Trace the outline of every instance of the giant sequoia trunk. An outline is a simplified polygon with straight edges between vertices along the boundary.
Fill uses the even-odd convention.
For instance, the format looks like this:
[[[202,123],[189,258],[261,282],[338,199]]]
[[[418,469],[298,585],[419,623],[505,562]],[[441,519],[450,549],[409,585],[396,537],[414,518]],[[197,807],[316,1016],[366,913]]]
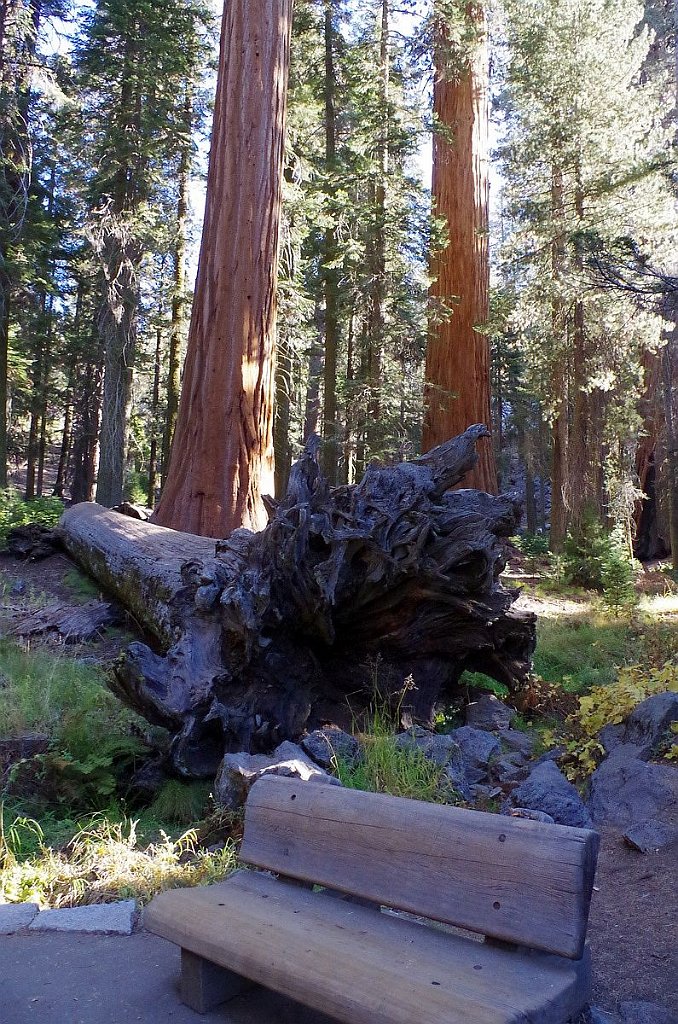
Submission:
[[[414,720],[430,722],[436,704],[451,696],[465,668],[482,671],[515,688],[527,673],[534,644],[534,617],[510,609],[516,595],[497,582],[503,564],[501,540],[514,531],[519,514],[512,498],[468,490],[448,491],[475,466],[475,440],[488,434],[484,426],[477,426],[415,461],[385,468],[370,467],[360,485],[330,488],[317,465],[317,438],[291,471],[287,497],[277,505],[270,501],[270,523],[260,534],[238,529],[226,540],[217,542],[129,519],[95,505],[75,505],[64,514],[60,530],[67,549],[105,587],[113,591],[157,639],[158,654],[142,643],[133,643],[116,665],[114,689],[124,701],[172,733],[171,759],[176,770],[185,775],[210,776],[226,750],[270,748],[283,739],[297,737],[307,726],[344,717],[349,703],[354,712],[370,703],[377,665],[380,692],[402,695],[406,680],[404,711]]]
[[[435,214],[446,219],[449,230],[449,244],[432,260],[432,297],[453,305],[450,317],[431,326],[426,357],[425,419],[423,429],[424,451],[477,422],[491,423],[490,400],[490,360],[488,339],[482,328],[489,316],[488,136],[489,132],[488,92],[488,58],[485,20],[482,8],[469,8],[469,18],[473,18],[478,38],[465,70],[448,71],[451,45],[445,38],[445,28],[440,29],[434,87],[434,113],[447,133],[434,132],[432,188]],[[492,444],[485,442],[479,449],[480,458],[468,483],[496,494],[497,484]]]
[[[267,519],[261,494],[274,491],[273,412],[277,265],[287,81],[293,0],[236,0],[225,5],[200,260],[188,339],[182,394],[171,452],[169,473],[155,517],[159,524],[206,535],[226,533],[241,525],[258,529]]]

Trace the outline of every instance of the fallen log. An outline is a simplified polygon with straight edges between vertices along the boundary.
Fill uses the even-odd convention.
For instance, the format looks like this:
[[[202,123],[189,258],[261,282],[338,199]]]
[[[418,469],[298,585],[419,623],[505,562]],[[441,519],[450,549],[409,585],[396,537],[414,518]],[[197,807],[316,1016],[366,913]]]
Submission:
[[[67,550],[105,588],[113,592],[157,641],[157,649],[135,642],[115,665],[114,689],[124,702],[172,733],[171,757],[175,770],[187,776],[211,776],[227,750],[262,751],[299,736],[304,729],[367,706],[374,695],[374,665],[378,666],[378,687],[385,700],[392,694],[406,720],[430,723],[436,705],[452,696],[464,669],[482,671],[513,688],[528,674],[535,638],[534,616],[511,609],[516,595],[497,580],[504,564],[502,539],[514,532],[520,512],[514,499],[471,490],[449,491],[475,465],[475,441],[488,433],[478,425],[418,459],[388,467],[371,466],[359,485],[330,488],[320,470],[313,441],[293,468],[286,497],[280,503],[269,501],[269,525],[257,535],[241,528],[225,540],[211,540],[132,520],[93,504],[77,504],[64,514],[58,531]]]

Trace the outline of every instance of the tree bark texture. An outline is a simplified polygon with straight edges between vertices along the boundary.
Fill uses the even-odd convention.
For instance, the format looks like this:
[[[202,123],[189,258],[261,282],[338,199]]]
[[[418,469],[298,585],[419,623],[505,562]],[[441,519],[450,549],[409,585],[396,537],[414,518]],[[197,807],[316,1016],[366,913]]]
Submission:
[[[432,260],[433,285],[430,292],[434,299],[453,303],[451,317],[431,326],[426,358],[425,415],[422,444],[425,451],[480,421],[490,428],[490,356],[487,336],[477,329],[486,323],[489,315],[488,180],[488,52],[483,10],[477,8],[469,14],[477,20],[478,40],[468,67],[453,79],[445,71],[445,40],[440,41],[434,88],[434,113],[451,137],[434,132],[432,188],[435,214],[446,219],[449,232],[448,246]],[[479,448],[479,461],[468,483],[494,494],[498,488],[492,446],[488,439]]]
[[[484,425],[478,425],[415,461],[386,468],[371,466],[359,485],[330,488],[317,463],[319,441],[315,437],[292,469],[286,499],[270,505],[271,521],[260,534],[238,529],[226,540],[216,542],[129,519],[94,505],[75,505],[64,514],[59,532],[69,552],[107,589],[113,592],[156,637],[161,654],[138,642],[116,664],[114,688],[124,701],[172,733],[171,759],[175,770],[187,776],[211,776],[225,751],[270,749],[285,738],[297,738],[306,727],[346,718],[348,705],[357,712],[372,700],[374,665],[378,668],[380,693],[405,696],[402,709],[413,720],[430,723],[435,705],[454,695],[460,675],[466,668],[485,672],[514,688],[526,677],[534,644],[534,616],[511,609],[517,592],[506,591],[497,578],[503,566],[503,538],[514,532],[520,513],[512,498],[468,490],[449,491],[475,466],[475,441],[488,435]]]
[[[155,517],[156,523],[205,535],[226,535],[241,525],[259,530],[267,521],[261,495],[274,491],[273,418],[277,261],[287,80],[293,0],[235,0],[225,6],[209,168],[205,219],[180,406],[171,454],[170,470]]]

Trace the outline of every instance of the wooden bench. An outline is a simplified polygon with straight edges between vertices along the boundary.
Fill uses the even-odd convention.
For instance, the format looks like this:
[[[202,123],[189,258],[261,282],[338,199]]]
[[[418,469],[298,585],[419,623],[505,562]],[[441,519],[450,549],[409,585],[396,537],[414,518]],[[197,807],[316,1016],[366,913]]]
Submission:
[[[145,927],[182,947],[182,999],[201,1013],[257,982],[338,1019],[355,1024],[556,1024],[578,1013],[589,999],[590,966],[585,937],[598,845],[596,832],[278,778],[265,777],[255,783],[248,798],[241,860],[278,876],[246,869],[213,886],[164,892],[153,899],[145,915]],[[444,927],[451,925],[488,937],[485,942]],[[381,911],[385,907],[415,915],[418,919]]]

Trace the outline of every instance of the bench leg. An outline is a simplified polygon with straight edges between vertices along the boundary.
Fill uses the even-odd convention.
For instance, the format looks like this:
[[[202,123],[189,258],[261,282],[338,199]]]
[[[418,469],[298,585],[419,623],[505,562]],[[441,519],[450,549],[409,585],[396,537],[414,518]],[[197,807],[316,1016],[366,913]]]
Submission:
[[[251,986],[251,982],[237,974],[219,966],[185,949],[181,949],[181,1000],[195,1011],[202,1014],[234,997]]]

